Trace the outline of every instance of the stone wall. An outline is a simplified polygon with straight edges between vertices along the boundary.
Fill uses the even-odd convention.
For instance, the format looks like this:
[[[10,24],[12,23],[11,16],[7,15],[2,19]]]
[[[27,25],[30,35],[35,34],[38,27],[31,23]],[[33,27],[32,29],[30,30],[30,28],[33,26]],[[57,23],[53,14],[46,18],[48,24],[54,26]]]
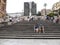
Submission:
[[[6,14],[6,0],[0,0],[0,18],[4,17]]]

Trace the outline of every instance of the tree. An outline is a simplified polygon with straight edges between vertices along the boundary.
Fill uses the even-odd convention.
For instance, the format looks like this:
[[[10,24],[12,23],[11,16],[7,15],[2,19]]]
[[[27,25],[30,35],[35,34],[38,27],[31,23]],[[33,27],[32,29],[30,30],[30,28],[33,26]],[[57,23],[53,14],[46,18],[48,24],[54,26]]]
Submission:
[[[45,16],[46,14],[46,9],[47,3],[44,4],[45,10]]]
[[[45,2],[44,6],[46,9],[47,4]]]
[[[48,16],[52,17],[56,15],[52,12],[47,15]]]
[[[41,12],[38,12],[37,16],[41,16]]]
[[[58,11],[58,12],[60,16],[60,7]]]

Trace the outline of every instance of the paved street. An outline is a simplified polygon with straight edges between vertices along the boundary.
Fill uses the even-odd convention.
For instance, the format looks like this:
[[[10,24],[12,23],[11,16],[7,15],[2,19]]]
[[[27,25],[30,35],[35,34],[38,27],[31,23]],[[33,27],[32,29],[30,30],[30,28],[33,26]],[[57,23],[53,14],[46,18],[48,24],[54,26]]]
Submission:
[[[0,38],[57,38],[55,37],[60,38],[60,25],[59,24],[55,24],[46,20],[47,21],[41,20],[39,21],[35,21],[27,22],[25,21],[17,23],[12,25],[1,27],[0,28]],[[34,25],[37,23],[41,24],[45,26],[45,33],[35,33],[34,30]]]
[[[0,45],[60,45],[60,39],[53,39],[55,40],[49,39],[0,39]]]

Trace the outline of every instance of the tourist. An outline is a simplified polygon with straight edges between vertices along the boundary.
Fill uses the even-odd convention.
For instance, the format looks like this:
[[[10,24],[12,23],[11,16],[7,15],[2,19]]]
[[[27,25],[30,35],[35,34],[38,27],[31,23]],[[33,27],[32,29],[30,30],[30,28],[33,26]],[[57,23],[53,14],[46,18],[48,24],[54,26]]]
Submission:
[[[38,32],[39,25],[37,23],[34,28],[34,31],[37,32]]]
[[[44,33],[44,26],[41,26],[41,33]]]
[[[56,23],[59,23],[59,19],[57,17]]]

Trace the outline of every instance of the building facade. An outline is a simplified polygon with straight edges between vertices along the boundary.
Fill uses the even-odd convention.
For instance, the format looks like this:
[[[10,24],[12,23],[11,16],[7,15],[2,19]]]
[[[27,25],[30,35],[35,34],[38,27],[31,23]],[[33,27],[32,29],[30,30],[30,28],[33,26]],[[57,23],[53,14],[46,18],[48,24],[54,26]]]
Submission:
[[[6,14],[6,0],[0,0],[0,18],[4,17]]]
[[[60,7],[60,1],[58,2],[57,2],[54,4],[53,5],[52,10],[58,10]]]
[[[37,11],[36,3],[32,2],[31,3],[31,13],[32,15],[36,15]]]
[[[30,11],[29,2],[24,2],[24,16],[28,16]]]
[[[45,15],[46,12],[46,15],[48,15],[49,13],[51,13],[51,10],[50,9],[43,9],[41,10],[41,15]],[[45,11],[47,11],[45,12]]]
[[[30,16],[35,15],[37,11],[36,10],[36,3],[32,2],[24,2],[24,16]]]
[[[54,13],[54,14],[59,15],[60,4],[60,0],[59,2],[57,2],[54,4],[53,5],[52,9]]]

